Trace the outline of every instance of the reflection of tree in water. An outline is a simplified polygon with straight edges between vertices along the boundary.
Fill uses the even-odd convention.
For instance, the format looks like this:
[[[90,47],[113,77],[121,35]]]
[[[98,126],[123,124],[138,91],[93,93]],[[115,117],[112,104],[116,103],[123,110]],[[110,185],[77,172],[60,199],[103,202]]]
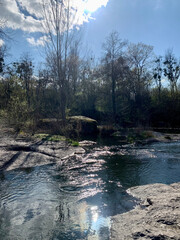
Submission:
[[[99,240],[102,240],[107,239],[107,235],[108,237],[110,233],[109,232],[109,228],[107,227],[101,227],[99,230]]]
[[[17,228],[12,225],[12,231],[14,235],[19,234],[22,240],[21,235],[39,237],[41,232],[43,239],[47,239],[47,235],[51,239],[71,240],[82,239],[90,239],[107,240],[109,235],[109,220],[105,219],[116,212],[118,208],[120,200],[122,200],[122,194],[116,183],[112,173],[113,169],[112,166],[108,165],[104,155],[105,151],[103,149],[103,154],[92,151],[81,156],[75,156],[63,161],[59,167],[54,166],[38,167],[37,168],[19,171],[14,174],[16,177],[13,181],[13,185],[16,186],[16,195],[18,191],[18,187],[23,187],[23,191],[27,194],[21,203],[14,201],[17,206],[14,210],[14,214],[21,208],[22,225]],[[22,226],[24,230],[20,232]],[[12,215],[12,221],[14,220]]]
[[[5,239],[10,239],[9,232],[10,234],[11,224],[11,212],[7,209],[7,205],[1,201],[0,204],[0,239],[7,240]]]
[[[63,222],[66,229],[65,232],[68,232],[69,226],[71,226],[71,231],[79,226],[80,232],[86,232],[87,236],[95,236],[99,239],[103,239],[104,236],[108,237],[109,233],[109,227],[107,221],[103,219],[119,212],[123,212],[129,210],[133,204],[128,202],[124,189],[118,187],[113,176],[108,175],[108,168],[111,168],[112,166],[107,167],[107,163],[96,156],[99,154],[90,153],[79,157],[73,156],[59,168],[59,174],[62,176],[57,178],[63,195],[64,193],[65,202],[60,204],[58,207],[59,214],[58,221],[62,223]],[[68,196],[72,197],[74,194],[74,204],[69,203],[70,200]],[[110,173],[113,169],[109,169]]]

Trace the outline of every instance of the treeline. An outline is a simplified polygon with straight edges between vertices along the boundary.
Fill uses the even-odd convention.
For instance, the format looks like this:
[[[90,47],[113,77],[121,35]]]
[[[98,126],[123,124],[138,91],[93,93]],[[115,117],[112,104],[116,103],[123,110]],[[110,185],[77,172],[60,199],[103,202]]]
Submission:
[[[21,57],[19,61],[6,65],[5,60],[5,56],[6,50],[4,46],[0,47],[0,109],[2,115],[19,128],[25,123],[32,122],[37,123],[39,119],[50,118],[59,119],[63,119],[64,125],[68,116],[77,115],[82,115],[96,119],[100,124],[117,124],[122,127],[135,127],[139,126],[152,127],[180,127],[180,91],[179,87],[180,65],[172,50],[167,50],[164,56],[156,56],[153,52],[153,47],[142,43],[134,44],[121,39],[117,32],[113,32],[107,38],[102,47],[103,55],[99,63],[94,64],[96,60],[92,57],[85,59],[80,57],[78,42],[73,42],[66,53],[65,58],[57,58],[52,54],[47,55],[45,67],[35,71],[35,67],[31,59],[27,54]],[[57,59],[62,61],[57,64]]]

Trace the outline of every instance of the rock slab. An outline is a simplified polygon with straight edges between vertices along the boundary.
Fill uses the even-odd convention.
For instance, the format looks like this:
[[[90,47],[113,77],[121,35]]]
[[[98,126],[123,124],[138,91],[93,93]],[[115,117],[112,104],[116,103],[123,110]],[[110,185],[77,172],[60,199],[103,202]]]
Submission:
[[[129,240],[133,239],[146,240],[180,240],[180,183],[175,183],[170,185],[160,184],[154,184],[135,187],[128,189],[127,192],[136,198],[140,199],[140,204],[130,211],[129,212],[112,217],[111,237],[109,238],[112,240]]]

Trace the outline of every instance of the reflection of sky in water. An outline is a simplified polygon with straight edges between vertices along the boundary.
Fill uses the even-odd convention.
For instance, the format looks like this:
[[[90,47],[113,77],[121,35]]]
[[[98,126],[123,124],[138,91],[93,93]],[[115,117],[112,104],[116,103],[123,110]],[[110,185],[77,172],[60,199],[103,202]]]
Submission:
[[[4,240],[9,239],[14,239],[16,235],[18,240],[25,239],[51,239],[53,236],[53,239],[84,239],[87,235],[89,239],[99,239],[98,234],[103,226],[109,228],[109,223],[108,218],[102,216],[102,214],[97,206],[91,206],[91,199],[86,203],[86,198],[94,198],[93,202],[96,202],[96,194],[102,191],[92,185],[98,182],[90,181],[90,188],[85,191],[84,187],[89,187],[86,183],[84,186],[84,178],[80,177],[76,179],[70,180],[72,176],[68,175],[67,179],[56,178],[57,174],[61,175],[63,171],[56,170],[53,166],[49,167],[37,167],[30,174],[22,171],[12,171],[6,174],[3,181],[0,186],[0,207],[1,205],[0,214],[1,221],[0,224],[0,233]],[[98,200],[98,204],[102,205],[102,203]],[[91,173],[90,177],[95,177]],[[80,183],[82,180],[82,188]]]
[[[115,146],[109,147],[100,147],[87,154],[80,156],[75,156],[63,161],[58,167],[54,165],[34,168],[30,169],[10,171],[0,175],[0,235],[3,240],[23,240],[38,239],[48,240],[52,239],[69,240],[83,239],[94,240],[105,240],[109,239],[110,216],[127,211],[133,207],[133,199],[124,191],[128,187],[155,182],[170,183],[180,181],[180,177],[179,173],[180,167],[180,143],[175,143],[170,145],[160,144],[137,148],[132,147],[128,148]]]
[[[110,224],[110,219],[109,217],[105,218],[101,216],[99,216],[98,207],[96,206],[92,206],[94,207],[91,207],[92,225],[92,230],[98,233],[101,229],[102,228],[109,228]]]

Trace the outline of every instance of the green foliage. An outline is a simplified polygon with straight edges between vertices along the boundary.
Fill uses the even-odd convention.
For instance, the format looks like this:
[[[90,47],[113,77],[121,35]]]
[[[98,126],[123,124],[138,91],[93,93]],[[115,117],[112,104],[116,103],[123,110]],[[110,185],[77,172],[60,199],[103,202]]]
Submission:
[[[72,146],[76,146],[75,147],[79,146],[79,142],[73,140],[65,137],[66,136],[56,135],[44,134],[40,133],[42,134],[35,134],[34,137],[39,139],[43,141],[47,141],[56,142],[66,141],[68,143]]]
[[[82,132],[85,136],[96,133],[97,128],[96,124],[113,125],[125,128],[140,127],[180,127],[180,90],[179,86],[180,70],[179,63],[171,50],[163,57],[157,57],[153,63],[152,54],[152,47],[141,43],[125,45],[127,43],[119,39],[117,33],[110,35],[104,46],[104,56],[101,62],[97,66],[92,58],[85,60],[79,58],[76,46],[72,49],[67,61],[67,66],[66,79],[61,83],[61,74],[58,83],[54,67],[54,61],[45,69],[41,69],[35,78],[34,75],[34,67],[30,58],[26,55],[18,61],[14,63],[6,65],[4,55],[0,55],[0,109],[1,115],[7,119],[16,129],[25,131],[28,129],[34,132],[45,132],[52,135],[43,136],[50,141],[61,141],[61,135],[72,138],[78,138]],[[146,139],[146,133],[130,133],[128,137],[130,142],[140,139]],[[104,129],[100,129],[101,135],[107,135],[112,133],[112,129]],[[113,45],[119,49],[113,57]],[[98,120],[95,122],[81,115]],[[166,79],[166,88],[162,85]],[[63,91],[60,89],[63,83]],[[152,84],[154,79],[155,85]]]
[[[15,127],[18,131],[24,124],[27,120],[29,116],[29,110],[27,102],[19,96],[11,96],[10,100],[7,107],[8,112],[7,116],[10,123],[15,126]]]
[[[38,138],[44,141],[52,141],[53,142],[66,141],[66,138],[64,136],[58,135],[43,134],[36,134],[34,135],[37,139]]]
[[[79,146],[79,142],[77,141],[75,141],[71,139],[66,139],[66,141],[72,145],[72,146],[77,147]]]

